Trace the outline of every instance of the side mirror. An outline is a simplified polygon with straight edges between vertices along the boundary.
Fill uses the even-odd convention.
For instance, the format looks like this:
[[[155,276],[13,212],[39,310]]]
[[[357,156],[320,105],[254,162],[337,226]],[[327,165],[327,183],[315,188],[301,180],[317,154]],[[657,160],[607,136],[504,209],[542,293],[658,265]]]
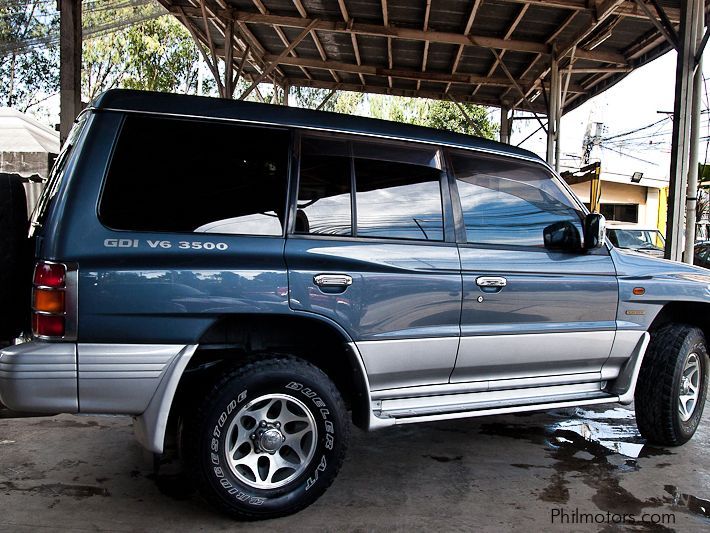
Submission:
[[[603,215],[596,213],[589,213],[584,220],[584,247],[588,250],[603,247],[606,241],[606,221]]]
[[[568,221],[560,221],[545,227],[543,231],[544,243],[545,248],[552,251],[556,251],[577,252],[582,250],[582,246],[581,237],[579,231],[575,225]]]

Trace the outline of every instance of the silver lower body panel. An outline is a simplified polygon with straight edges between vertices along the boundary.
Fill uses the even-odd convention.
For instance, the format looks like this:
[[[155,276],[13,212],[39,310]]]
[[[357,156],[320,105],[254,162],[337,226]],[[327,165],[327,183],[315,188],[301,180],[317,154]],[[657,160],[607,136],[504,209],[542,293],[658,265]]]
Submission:
[[[109,344],[88,344],[65,342],[47,342],[35,340],[0,350],[0,401],[12,410],[51,413],[83,413],[139,415],[147,409],[172,363],[187,347],[183,345]]]
[[[0,351],[0,401],[11,410],[44,413],[78,413],[76,345],[72,343],[48,343],[37,341],[7,347]]]

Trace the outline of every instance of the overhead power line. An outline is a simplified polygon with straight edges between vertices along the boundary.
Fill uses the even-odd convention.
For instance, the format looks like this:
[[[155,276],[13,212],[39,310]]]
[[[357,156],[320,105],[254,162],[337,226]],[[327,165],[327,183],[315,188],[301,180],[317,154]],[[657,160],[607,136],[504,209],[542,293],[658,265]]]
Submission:
[[[127,27],[157,18],[167,13],[163,7],[151,0],[118,0],[110,3],[103,3],[99,6],[85,10],[84,15],[90,15],[108,10],[121,11],[126,11],[130,9],[128,16],[120,17],[111,17],[109,22],[101,24],[87,25],[82,28],[82,38],[86,40],[119,31]],[[5,56],[11,53],[25,53],[33,48],[44,47],[48,48],[55,46],[59,43],[59,34],[58,29],[45,35],[13,42],[0,43],[0,56]],[[144,7],[145,9],[136,14],[134,8]]]

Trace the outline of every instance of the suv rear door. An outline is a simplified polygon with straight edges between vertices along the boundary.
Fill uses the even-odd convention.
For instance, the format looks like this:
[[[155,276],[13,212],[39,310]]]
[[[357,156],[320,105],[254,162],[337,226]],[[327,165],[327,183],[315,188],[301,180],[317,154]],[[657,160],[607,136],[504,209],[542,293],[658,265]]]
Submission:
[[[491,389],[516,386],[515,382],[498,380],[526,379],[528,384],[554,384],[599,380],[601,367],[609,356],[614,337],[618,292],[614,265],[605,247],[588,253],[565,253],[546,250],[543,241],[543,228],[556,222],[569,221],[581,231],[582,214],[571,195],[541,166],[518,160],[460,151],[451,151],[448,158],[455,183],[452,192],[455,206],[461,209],[460,248],[463,276],[462,337],[456,366],[451,382],[489,381]]]
[[[454,365],[458,345],[461,296],[460,265],[441,150],[437,147],[380,141],[362,141],[346,137],[304,135],[300,144],[300,176],[291,193],[298,201],[291,208],[291,225],[286,247],[286,257],[289,274],[289,303],[294,310],[319,315],[340,325],[356,343],[363,357],[373,390],[447,382]]]

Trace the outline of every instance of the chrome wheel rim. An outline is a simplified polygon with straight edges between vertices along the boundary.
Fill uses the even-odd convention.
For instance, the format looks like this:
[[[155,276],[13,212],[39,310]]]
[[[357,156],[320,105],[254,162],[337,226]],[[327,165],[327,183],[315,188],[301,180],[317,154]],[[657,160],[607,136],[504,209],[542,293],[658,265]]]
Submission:
[[[691,353],[687,358],[682,371],[679,395],[678,408],[680,417],[683,422],[687,422],[692,417],[697,405],[700,391],[700,380],[701,376],[700,357],[695,353]]]
[[[267,394],[259,397],[250,402],[241,409],[232,420],[227,430],[225,441],[225,451],[226,461],[232,472],[241,482],[258,489],[274,489],[285,485],[294,480],[304,472],[314,455],[317,441],[317,429],[314,418],[303,402],[291,396],[280,394]]]

